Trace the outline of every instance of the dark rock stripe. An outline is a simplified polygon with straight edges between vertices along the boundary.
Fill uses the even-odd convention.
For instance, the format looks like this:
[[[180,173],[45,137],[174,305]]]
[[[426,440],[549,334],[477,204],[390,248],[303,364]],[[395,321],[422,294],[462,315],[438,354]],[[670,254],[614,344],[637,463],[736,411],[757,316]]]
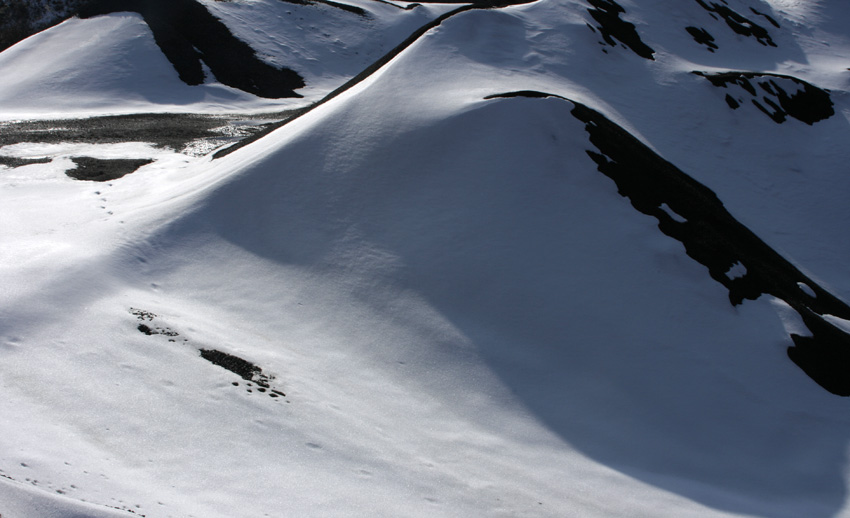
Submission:
[[[335,2],[331,0],[280,0],[284,2],[299,5],[312,5],[318,3],[324,4],[332,7],[356,14],[362,17],[367,17],[368,15],[367,11],[359,7],[347,4]]]
[[[794,345],[788,349],[788,356],[815,381],[828,391],[841,396],[850,396],[850,336],[827,321],[824,314],[850,320],[850,307],[806,276],[731,215],[713,192],[658,155],[629,133],[593,109],[560,96],[530,91],[520,91],[486,97],[556,97],[574,104],[571,114],[583,123],[596,150],[587,150],[588,155],[596,162],[599,171],[615,181],[621,195],[628,198],[635,209],[656,218],[663,233],[683,243],[688,256],[707,267],[712,278],[727,288],[731,304],[736,305],[747,299],[755,300],[765,293],[782,300],[799,313],[812,336],[791,335]],[[739,264],[747,270],[743,276],[733,278],[728,273],[732,267]],[[675,219],[660,207],[665,204],[681,217]],[[815,296],[810,296],[802,286],[807,286]]]
[[[642,41],[634,25],[621,19],[620,15],[625,13],[625,9],[612,0],[587,0],[593,8],[587,10],[599,25],[597,27],[606,43],[613,47],[617,46],[615,39],[621,42],[641,57],[654,60],[654,50]]]
[[[202,62],[208,66],[218,81],[229,86],[266,98],[302,97],[293,90],[306,86],[303,78],[294,71],[284,68],[277,68],[259,59],[249,45],[235,37],[225,25],[211,14],[204,6],[192,0],[97,0],[79,10],[82,18],[127,11],[141,14],[153,33],[156,43],[177,71],[181,80],[190,85],[200,85],[205,80]]]

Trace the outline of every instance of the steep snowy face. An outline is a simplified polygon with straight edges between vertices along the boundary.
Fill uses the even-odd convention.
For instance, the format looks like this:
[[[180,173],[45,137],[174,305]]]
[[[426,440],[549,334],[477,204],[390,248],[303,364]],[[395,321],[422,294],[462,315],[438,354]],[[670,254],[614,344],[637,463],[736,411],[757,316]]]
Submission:
[[[0,375],[0,515],[17,516],[297,516],[610,516],[834,518],[848,516],[848,398],[850,308],[849,175],[850,102],[848,10],[841,2],[766,0],[543,0],[525,3],[419,4],[359,0],[300,4],[275,0],[201,1],[186,9],[203,8],[260,61],[303,78],[297,98],[270,99],[223,83],[189,30],[170,52],[159,44],[152,11],[169,21],[167,4],[121,3],[136,10],[69,20],[0,53],[0,67],[18,75],[0,80]],[[167,51],[185,58],[186,74],[204,73],[200,85],[185,84]]]

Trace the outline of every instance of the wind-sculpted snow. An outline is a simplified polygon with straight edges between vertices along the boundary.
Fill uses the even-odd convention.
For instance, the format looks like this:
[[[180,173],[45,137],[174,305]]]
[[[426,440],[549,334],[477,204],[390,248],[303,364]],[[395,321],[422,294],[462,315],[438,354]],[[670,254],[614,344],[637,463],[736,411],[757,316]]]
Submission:
[[[533,91],[521,91],[489,96],[488,99],[503,97],[557,97],[573,103],[572,115],[584,123],[591,142],[598,150],[587,152],[597,164],[598,170],[616,182],[620,195],[628,198],[636,210],[659,219],[659,230],[684,244],[687,255],[708,268],[710,276],[729,290],[729,299],[734,306],[740,304],[746,299],[754,300],[766,294],[782,300],[797,312],[811,332],[811,336],[792,335],[795,345],[788,350],[789,357],[813,379],[827,390],[841,396],[850,396],[850,335],[829,322],[823,317],[833,316],[850,321],[850,307],[805,275],[734,218],[713,192],[656,154],[634,137],[598,112],[582,104],[559,96]]]
[[[265,98],[301,97],[294,91],[306,85],[298,73],[285,68],[277,68],[259,59],[248,44],[234,37],[226,26],[195,0],[97,0],[80,10],[80,16],[84,18],[116,12],[129,11],[141,14],[153,32],[156,42],[177,71],[181,79],[188,85],[200,85],[205,81],[204,64],[208,67],[217,80],[227,85]]]
[[[782,123],[790,116],[809,125],[828,118],[835,114],[829,91],[820,88],[798,78],[779,74],[747,72],[722,72],[716,73],[694,72],[698,75],[707,79],[715,86],[732,90],[725,98],[730,108],[737,109],[744,103],[744,96],[749,95],[753,105],[777,123]]]

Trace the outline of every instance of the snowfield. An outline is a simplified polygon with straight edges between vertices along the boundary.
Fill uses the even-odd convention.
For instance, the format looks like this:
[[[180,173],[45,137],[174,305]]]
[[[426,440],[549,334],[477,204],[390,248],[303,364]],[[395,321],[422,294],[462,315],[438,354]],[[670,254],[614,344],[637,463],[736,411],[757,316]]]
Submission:
[[[293,69],[306,80],[301,99],[264,99],[221,84],[212,75],[198,87],[182,83],[141,16],[132,12],[69,20],[0,52],[0,122],[136,113],[249,114],[315,107],[288,115],[275,130],[219,158],[141,142],[26,142],[0,147],[0,157],[44,160],[15,167],[0,165],[0,511],[3,518],[376,516],[435,517],[850,517],[849,399],[828,392],[788,357],[793,335],[811,335],[797,302],[764,292],[733,306],[727,284],[755,276],[754,262],[731,262],[718,279],[658,223],[687,226],[693,218],[670,200],[652,218],[599,165],[613,160],[575,109],[589,106],[714,194],[728,212],[808,278],[791,283],[814,308],[829,294],[850,303],[850,175],[850,65],[849,8],[837,0],[689,0],[672,4],[658,0],[550,0],[457,12],[393,55],[393,49],[419,28],[463,5],[345,0],[366,15],[323,3],[301,5],[272,0],[201,1],[264,61]],[[833,114],[810,124],[790,115],[780,124],[751,101],[780,106],[781,93],[757,83],[754,97],[740,82],[718,87],[705,76],[728,71],[791,76],[827,93]],[[152,159],[131,174],[102,183],[69,178],[76,157]],[[648,60],[620,39],[631,33],[611,19],[628,22],[653,56]],[[839,303],[835,314],[817,314],[842,334],[850,327]],[[756,25],[766,31],[775,47],[742,33]],[[707,31],[716,48],[697,42],[686,26]]]

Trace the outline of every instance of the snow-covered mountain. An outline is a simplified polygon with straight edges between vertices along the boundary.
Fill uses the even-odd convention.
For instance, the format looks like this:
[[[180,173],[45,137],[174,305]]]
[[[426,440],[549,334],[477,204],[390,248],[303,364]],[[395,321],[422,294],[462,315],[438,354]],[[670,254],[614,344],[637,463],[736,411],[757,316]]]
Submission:
[[[850,70],[850,9],[837,0],[550,0],[449,4],[364,0],[285,2],[278,0],[92,1],[75,15],[0,52],[0,487],[0,517],[502,516],[849,517],[850,367],[850,203]]]

